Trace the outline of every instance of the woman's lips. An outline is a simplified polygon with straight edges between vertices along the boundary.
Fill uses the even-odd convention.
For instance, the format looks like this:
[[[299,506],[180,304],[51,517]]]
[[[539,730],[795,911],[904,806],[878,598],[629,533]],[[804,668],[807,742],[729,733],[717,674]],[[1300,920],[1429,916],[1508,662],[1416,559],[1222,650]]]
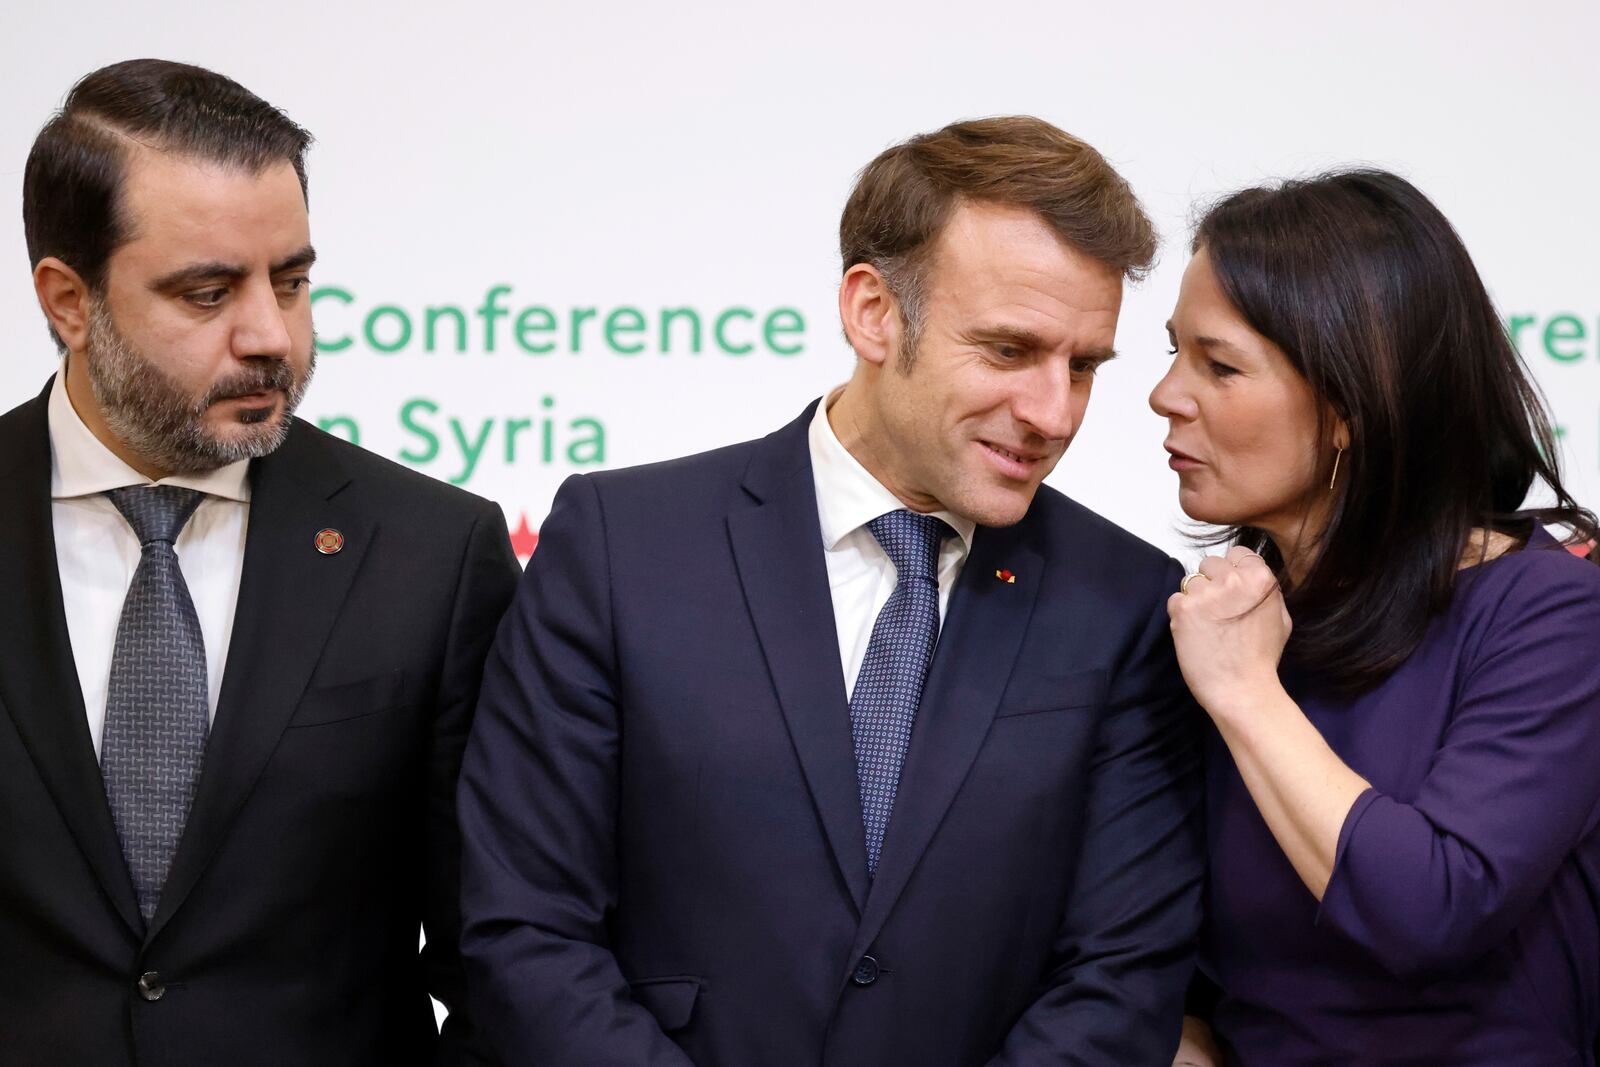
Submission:
[[[1166,449],[1169,453],[1168,467],[1176,471],[1184,471],[1196,469],[1203,466],[1202,462],[1167,445]]]

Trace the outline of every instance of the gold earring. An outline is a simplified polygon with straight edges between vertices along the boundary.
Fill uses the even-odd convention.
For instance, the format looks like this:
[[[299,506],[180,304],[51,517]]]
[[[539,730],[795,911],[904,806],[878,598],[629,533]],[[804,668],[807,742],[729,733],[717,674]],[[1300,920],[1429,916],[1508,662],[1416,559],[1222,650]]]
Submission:
[[[1331,492],[1335,488],[1340,461],[1344,449],[1340,448],[1336,452],[1336,456],[1328,488]]]

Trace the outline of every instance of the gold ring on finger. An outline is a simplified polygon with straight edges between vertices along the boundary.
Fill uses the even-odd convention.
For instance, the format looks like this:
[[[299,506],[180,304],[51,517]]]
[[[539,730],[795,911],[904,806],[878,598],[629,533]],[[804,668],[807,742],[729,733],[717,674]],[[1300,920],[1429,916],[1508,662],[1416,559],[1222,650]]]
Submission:
[[[1186,595],[1190,584],[1197,579],[1204,579],[1210,581],[1209,577],[1201,573],[1193,573],[1185,576],[1180,583],[1180,593]]]

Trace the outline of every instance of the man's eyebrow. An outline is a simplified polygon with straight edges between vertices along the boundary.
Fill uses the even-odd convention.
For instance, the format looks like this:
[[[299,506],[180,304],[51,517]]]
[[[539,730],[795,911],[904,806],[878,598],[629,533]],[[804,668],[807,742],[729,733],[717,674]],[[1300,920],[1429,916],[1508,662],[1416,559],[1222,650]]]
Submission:
[[[274,275],[288,271],[307,268],[314,264],[316,257],[316,250],[309,244],[294,253],[271,265],[270,273]]]
[[[210,281],[237,281],[248,275],[248,269],[241,265],[213,261],[191,265],[161,276],[150,284],[151,289],[158,292],[175,292]]]
[[[240,264],[217,261],[210,261],[191,265],[162,276],[151,283],[150,287],[153,291],[168,293],[176,292],[208,282],[236,282],[248,275],[248,268]],[[313,264],[316,258],[315,249],[309,244],[270,266],[269,273],[275,275],[292,270],[303,269]]]
[[[1048,347],[1043,338],[1031,329],[1005,324],[992,325],[972,330],[971,336],[974,340],[1011,344],[1032,351]],[[1101,364],[1117,358],[1117,352],[1111,347],[1100,347],[1072,353],[1075,360],[1087,359]]]
[[[1044,347],[1044,342],[1041,336],[1034,331],[1021,327],[1004,324],[999,324],[991,326],[980,327],[972,331],[972,335],[975,339],[1012,344],[1025,348],[1034,349]]]

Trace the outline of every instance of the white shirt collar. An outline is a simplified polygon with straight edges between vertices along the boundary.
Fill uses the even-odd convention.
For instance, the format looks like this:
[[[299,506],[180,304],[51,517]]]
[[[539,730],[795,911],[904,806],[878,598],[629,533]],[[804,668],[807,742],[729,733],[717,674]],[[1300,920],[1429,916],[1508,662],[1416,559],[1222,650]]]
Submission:
[[[61,370],[56,374],[47,403],[47,420],[52,453],[51,490],[52,500],[91,496],[127,486],[156,484],[181,486],[233,501],[248,502],[250,495],[248,476],[249,460],[241,460],[208,472],[197,474],[178,474],[153,482],[129,466],[106,447],[84,423],[74,408],[65,387],[66,365],[64,361]]]
[[[879,516],[907,506],[870,474],[842,444],[832,428],[827,412],[844,388],[840,386],[822,399],[809,426],[808,441],[818,505],[820,528],[825,549],[832,551],[843,538]],[[976,525],[972,520],[941,510],[931,513],[952,527],[970,552]]]

